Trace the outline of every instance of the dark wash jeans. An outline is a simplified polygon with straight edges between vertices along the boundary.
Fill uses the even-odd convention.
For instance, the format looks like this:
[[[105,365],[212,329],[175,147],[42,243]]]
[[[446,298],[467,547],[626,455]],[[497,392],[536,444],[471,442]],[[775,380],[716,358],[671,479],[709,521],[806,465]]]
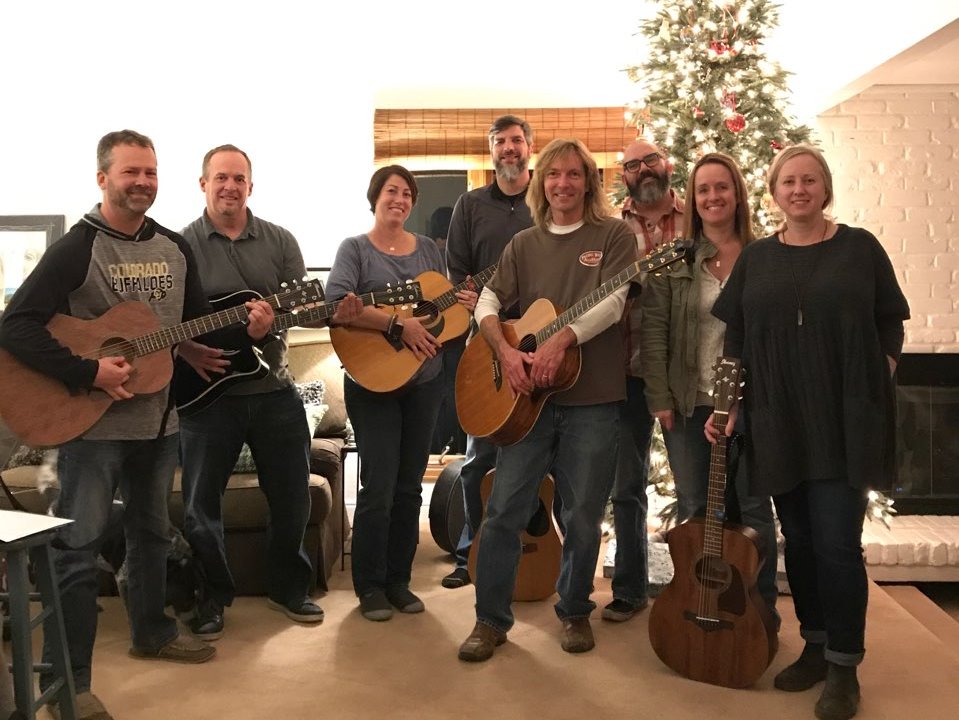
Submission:
[[[125,537],[128,574],[127,606],[133,647],[146,652],[157,650],[178,636],[176,621],[164,613],[167,558],[170,546],[168,501],[177,459],[177,437],[175,433],[161,439],[116,441],[75,440],[60,447],[57,468],[60,491],[55,510],[57,516],[75,521],[59,530],[58,538],[69,547],[81,548],[102,538],[109,523],[117,490],[123,501],[122,525]],[[54,548],[53,557],[58,580],[71,665],[77,694],[91,688],[92,657],[98,619],[97,598],[99,588],[96,557],[98,544],[74,551]],[[40,677],[41,689],[48,688],[54,679],[46,670]],[[52,662],[53,651],[45,640],[43,652],[44,662]],[[45,638],[55,637],[54,630],[48,626],[44,633]]]
[[[225,554],[222,509],[223,495],[244,442],[248,444],[257,469],[258,481],[270,509],[268,594],[273,601],[290,606],[300,603],[307,598],[313,570],[310,560],[303,547],[303,540],[310,513],[309,478],[309,429],[302,401],[294,388],[252,395],[225,395],[203,410],[180,420],[185,534],[206,575],[208,598],[222,607],[231,604],[235,594],[235,587]]]
[[[645,382],[639,377],[627,376],[627,399],[621,408],[618,451],[614,485],[611,496],[616,540],[615,567],[612,582],[613,597],[635,605],[647,599],[648,592],[648,542],[647,521],[648,501],[646,493],[649,468],[649,455],[654,419],[649,412],[644,393]]]
[[[344,383],[344,394],[347,410],[354,429],[360,462],[360,488],[354,516],[351,564],[354,589],[358,597],[373,589],[409,585],[412,565],[419,536],[419,514],[422,501],[422,478],[428,462],[430,445],[443,393],[443,377],[439,377],[389,393],[370,392],[346,376]]]
[[[855,666],[863,659],[868,585],[862,552],[861,537],[867,498],[867,490],[852,487],[844,479],[806,481],[790,492],[773,497],[785,539],[785,565],[802,637],[808,642],[826,643],[826,660],[839,665]]]
[[[482,481],[486,474],[496,466],[498,447],[486,439],[468,436],[466,457],[460,473],[461,484],[464,498],[465,516],[466,520],[457,546],[454,553],[457,568],[467,568],[469,553],[476,530],[482,520],[484,510],[480,490]]]

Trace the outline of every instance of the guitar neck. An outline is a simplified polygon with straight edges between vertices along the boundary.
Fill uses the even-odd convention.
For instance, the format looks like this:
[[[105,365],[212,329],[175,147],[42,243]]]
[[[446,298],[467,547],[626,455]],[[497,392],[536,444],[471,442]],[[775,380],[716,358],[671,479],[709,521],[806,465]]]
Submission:
[[[725,517],[725,498],[727,479],[727,453],[728,439],[725,434],[728,413],[716,411],[713,422],[719,435],[719,441],[711,447],[704,538],[704,555],[722,558],[723,550],[723,532]]]
[[[456,293],[465,290],[481,290],[492,277],[495,273],[497,266],[498,265],[494,264],[464,281],[454,286],[449,290],[432,299],[432,302],[438,310],[442,312],[451,307],[457,302]]]
[[[333,316],[342,299],[335,301],[329,301],[310,308],[302,309],[294,313],[284,313],[276,316],[271,329],[277,331],[287,330],[292,327],[306,325],[321,321],[327,320]],[[370,292],[358,296],[364,306],[384,304],[395,300],[395,295],[384,293]]]
[[[535,334],[534,338],[537,346],[541,344],[609,296],[644,272],[652,272],[684,258],[687,249],[674,241],[628,266],[616,275],[603,283],[597,288],[558,316],[554,321],[548,324]]]
[[[232,325],[246,322],[249,316],[247,309],[244,305],[234,307],[223,310],[170,327],[161,329],[138,337],[130,341],[133,346],[136,356],[144,356],[173,346],[183,341]],[[116,352],[115,347],[109,346],[101,349],[102,357]]]

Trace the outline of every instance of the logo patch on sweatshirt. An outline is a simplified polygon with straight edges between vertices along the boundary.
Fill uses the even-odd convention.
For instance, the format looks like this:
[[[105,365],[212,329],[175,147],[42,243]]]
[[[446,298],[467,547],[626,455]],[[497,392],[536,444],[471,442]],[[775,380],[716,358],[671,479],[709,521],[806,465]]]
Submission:
[[[579,260],[580,264],[587,267],[598,267],[603,257],[603,252],[595,250],[585,252],[580,255]]]

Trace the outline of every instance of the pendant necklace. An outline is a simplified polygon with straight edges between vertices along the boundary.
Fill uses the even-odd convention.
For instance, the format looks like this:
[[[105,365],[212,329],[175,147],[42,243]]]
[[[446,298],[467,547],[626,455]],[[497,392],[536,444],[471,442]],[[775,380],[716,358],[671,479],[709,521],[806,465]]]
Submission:
[[[797,280],[793,263],[788,250],[786,255],[790,270],[797,302],[797,326],[801,328],[804,324],[804,319],[802,303],[802,297],[805,291],[805,283],[801,289]],[[817,251],[811,267],[806,277],[807,284],[816,270],[822,252],[820,247]],[[828,231],[828,221],[825,221],[823,234],[819,241],[814,244],[821,246]],[[781,235],[781,241],[784,246],[789,246],[786,240],[786,229],[784,228]]]

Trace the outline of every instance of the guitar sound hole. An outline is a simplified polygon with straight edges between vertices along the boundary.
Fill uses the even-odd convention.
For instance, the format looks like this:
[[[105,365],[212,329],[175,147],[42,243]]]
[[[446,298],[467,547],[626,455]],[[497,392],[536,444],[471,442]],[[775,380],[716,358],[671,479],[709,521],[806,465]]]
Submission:
[[[718,558],[700,558],[697,562],[695,569],[695,576],[701,585],[703,585],[706,589],[717,592],[723,591],[729,587],[732,579],[732,573],[729,564]]]
[[[114,337],[106,340],[101,346],[101,352],[106,353],[102,356],[123,356],[128,362],[132,362],[136,357],[136,350],[133,344],[125,339],[120,337]]]
[[[430,327],[440,317],[440,313],[435,304],[431,301],[421,301],[416,307],[413,313],[415,317],[429,318],[422,323],[426,327]]]

